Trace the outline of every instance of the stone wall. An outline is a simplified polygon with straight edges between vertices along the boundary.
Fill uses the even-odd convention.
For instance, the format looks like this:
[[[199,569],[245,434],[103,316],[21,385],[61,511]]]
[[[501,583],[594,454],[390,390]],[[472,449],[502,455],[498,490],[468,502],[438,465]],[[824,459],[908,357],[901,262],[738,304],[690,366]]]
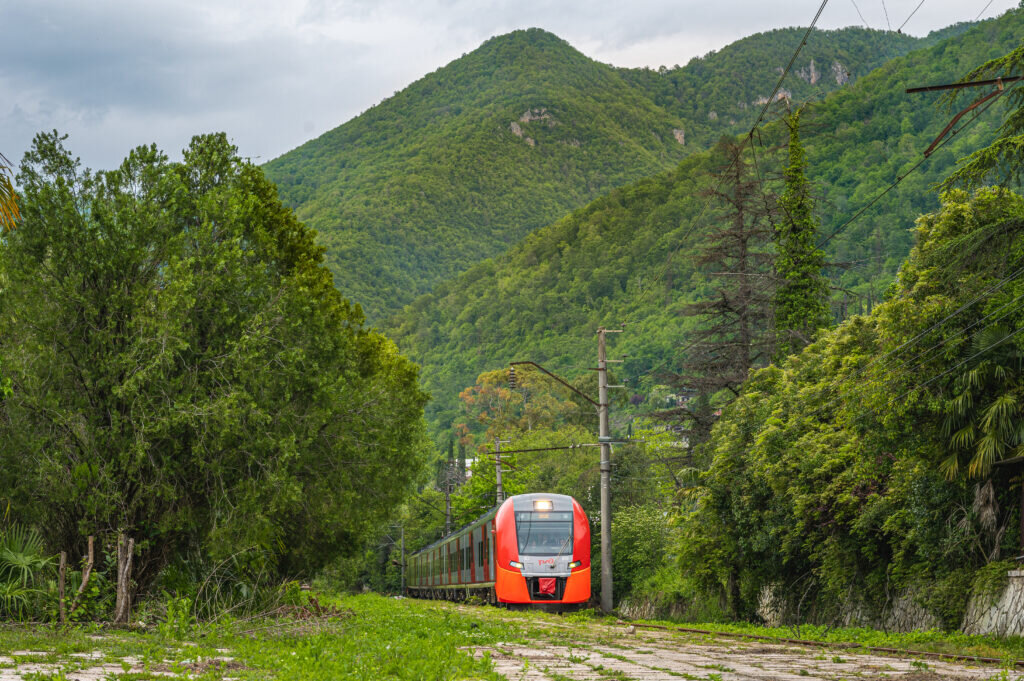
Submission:
[[[1008,583],[1001,593],[994,597],[982,594],[973,597],[968,606],[961,629],[964,633],[971,634],[1003,636],[1024,635],[1024,570],[1013,570],[1008,573]]]

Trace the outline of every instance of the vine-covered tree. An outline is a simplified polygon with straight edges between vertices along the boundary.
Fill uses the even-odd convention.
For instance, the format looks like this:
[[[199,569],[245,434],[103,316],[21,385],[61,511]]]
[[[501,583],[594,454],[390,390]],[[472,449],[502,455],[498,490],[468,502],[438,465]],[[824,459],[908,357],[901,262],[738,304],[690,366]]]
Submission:
[[[5,281],[0,300],[0,358],[13,381],[14,393],[0,404],[0,497],[11,500],[13,512],[45,530],[51,547],[75,547],[84,534],[126,531],[138,540],[137,576],[143,582],[162,565],[189,550],[220,557],[253,548],[283,573],[309,572],[356,546],[367,529],[387,515],[420,473],[424,457],[421,415],[426,396],[417,388],[417,372],[385,337],[364,328],[361,311],[336,291],[313,232],[299,223],[258,167],[240,159],[224,134],[196,136],[177,164],[151,146],[134,149],[118,169],[94,174],[81,170],[56,132],[37,136],[21,167],[22,220],[0,246],[0,275]]]
[[[800,350],[813,340],[817,330],[829,324],[828,284],[822,273],[824,254],[816,245],[818,234],[818,221],[814,213],[815,203],[811,193],[811,185],[806,176],[806,158],[799,134],[801,111],[797,110],[785,118],[789,131],[789,161],[784,171],[785,189],[779,200],[780,215],[775,234],[777,250],[775,266],[778,279],[774,305],[776,344],[776,358],[781,359]]]

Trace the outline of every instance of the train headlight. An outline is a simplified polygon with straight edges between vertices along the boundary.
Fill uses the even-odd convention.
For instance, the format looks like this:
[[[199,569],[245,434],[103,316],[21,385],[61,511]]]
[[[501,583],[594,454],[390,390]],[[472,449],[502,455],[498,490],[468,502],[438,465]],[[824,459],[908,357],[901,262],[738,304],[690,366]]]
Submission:
[[[521,563],[517,561],[512,560],[509,564],[511,567],[519,569],[523,569],[524,565]]]
[[[553,511],[553,504],[551,500],[534,500],[534,511]]]
[[[568,567],[571,569],[578,567],[582,565],[582,561],[578,560],[570,563],[569,563]]]

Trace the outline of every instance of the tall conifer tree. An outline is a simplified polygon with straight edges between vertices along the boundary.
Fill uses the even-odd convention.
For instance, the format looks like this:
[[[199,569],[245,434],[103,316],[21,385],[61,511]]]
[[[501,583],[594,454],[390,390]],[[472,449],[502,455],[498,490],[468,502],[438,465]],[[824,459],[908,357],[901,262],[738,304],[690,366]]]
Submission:
[[[805,175],[806,162],[804,151],[799,137],[800,109],[785,118],[789,131],[789,162],[784,172],[785,189],[779,201],[781,212],[775,235],[777,251],[775,267],[778,278],[774,307],[776,340],[776,360],[797,352],[812,341],[817,330],[829,324],[828,285],[822,273],[824,254],[816,245],[818,234],[818,222],[814,214],[814,201],[811,195],[811,186]]]
[[[690,422],[690,434],[693,445],[705,438],[715,419],[711,397],[723,391],[736,396],[751,367],[767,364],[772,351],[771,308],[773,302],[770,244],[772,234],[767,200],[753,177],[742,146],[724,137],[714,150],[725,166],[716,187],[708,192],[724,210],[703,241],[703,246],[695,255],[694,262],[710,279],[712,291],[705,299],[685,307],[682,314],[698,318],[700,326],[692,337],[680,372],[668,380],[678,392],[697,394],[687,405],[668,412]]]

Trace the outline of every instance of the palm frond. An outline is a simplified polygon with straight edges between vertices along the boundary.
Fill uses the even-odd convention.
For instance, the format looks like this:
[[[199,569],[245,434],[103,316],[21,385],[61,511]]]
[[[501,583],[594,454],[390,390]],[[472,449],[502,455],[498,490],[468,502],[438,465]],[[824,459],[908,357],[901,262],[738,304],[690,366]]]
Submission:
[[[0,233],[13,229],[20,216],[17,200],[17,195],[11,179],[11,163],[0,153]]]
[[[990,434],[986,434],[979,440],[973,456],[968,466],[968,477],[973,478],[977,478],[986,477],[990,472],[993,464],[1000,458],[1005,448],[1002,442],[996,437]]]
[[[959,476],[960,468],[959,453],[953,452],[939,463],[939,470],[944,475],[947,480],[953,480]]]
[[[969,423],[952,434],[950,441],[953,446],[958,449],[968,449],[974,444],[977,432],[973,423]]]
[[[0,535],[0,576],[16,580],[24,586],[34,583],[49,566],[53,565],[53,559],[45,554],[44,543],[41,535],[34,529],[15,523],[6,528]]]

